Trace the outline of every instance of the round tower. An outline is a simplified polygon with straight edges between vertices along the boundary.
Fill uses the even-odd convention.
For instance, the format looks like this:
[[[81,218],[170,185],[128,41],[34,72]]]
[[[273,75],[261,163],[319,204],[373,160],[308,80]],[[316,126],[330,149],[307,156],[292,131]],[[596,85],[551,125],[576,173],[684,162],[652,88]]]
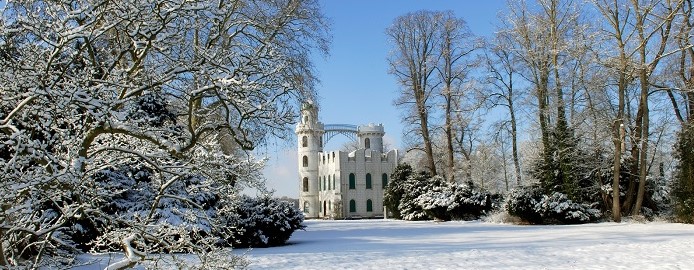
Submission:
[[[383,137],[385,133],[383,125],[381,124],[375,125],[377,124],[369,123],[371,124],[359,126],[357,136],[358,134],[360,148],[370,149],[379,152],[383,152]]]
[[[319,201],[319,154],[323,149],[323,144],[322,139],[324,131],[324,125],[318,121],[318,107],[311,102],[305,102],[301,108],[301,118],[296,127],[295,133],[297,134],[298,141],[299,185],[300,191],[299,206],[307,218],[317,218],[320,210]]]

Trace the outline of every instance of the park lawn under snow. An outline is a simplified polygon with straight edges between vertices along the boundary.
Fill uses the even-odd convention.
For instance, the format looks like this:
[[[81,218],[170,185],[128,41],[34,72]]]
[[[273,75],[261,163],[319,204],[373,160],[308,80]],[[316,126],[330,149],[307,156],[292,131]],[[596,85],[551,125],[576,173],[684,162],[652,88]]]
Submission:
[[[671,223],[604,223],[580,225],[534,226],[499,224],[480,222],[414,222],[390,220],[321,221],[305,221],[306,231],[296,231],[286,246],[254,249],[246,252],[247,259],[251,261],[250,269],[694,269],[694,225]],[[233,253],[244,253],[242,249]]]

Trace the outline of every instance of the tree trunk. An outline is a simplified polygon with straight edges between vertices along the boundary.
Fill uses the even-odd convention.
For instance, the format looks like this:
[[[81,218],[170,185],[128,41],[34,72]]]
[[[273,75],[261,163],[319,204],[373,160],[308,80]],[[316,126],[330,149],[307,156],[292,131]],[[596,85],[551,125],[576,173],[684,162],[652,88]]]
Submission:
[[[511,125],[512,147],[512,153],[514,165],[516,176],[516,186],[520,186],[522,181],[521,177],[521,172],[520,163],[518,155],[517,138],[517,130],[515,112],[513,108],[513,102],[509,102],[509,106],[511,121]]]
[[[641,87],[640,108],[643,112],[642,117],[641,133],[639,137],[641,146],[639,158],[639,180],[638,191],[635,204],[632,210],[632,215],[639,215],[645,195],[645,185],[647,178],[647,163],[648,143],[649,119],[648,96],[648,80],[646,70],[642,70],[640,75]],[[645,50],[644,52],[644,58],[645,56]]]
[[[445,122],[446,150],[446,154],[447,158],[446,167],[447,180],[452,183],[455,182],[455,169],[453,139],[451,112],[452,108],[451,104],[450,85],[447,85],[448,96],[446,102]]]
[[[614,222],[621,222],[620,193],[619,185],[621,172],[621,160],[625,137],[624,117],[625,103],[625,95],[628,82],[626,72],[628,61],[626,57],[624,44],[621,39],[621,29],[619,29],[619,24],[616,25],[617,37],[620,49],[620,72],[618,82],[618,112],[613,132],[615,148],[613,167],[612,198],[612,211]],[[619,20],[619,18],[615,18],[615,22]]]
[[[628,187],[626,193],[626,197],[624,202],[622,205],[622,213],[631,213],[634,202],[637,189],[637,180],[639,176],[639,162],[640,152],[639,145],[641,133],[643,112],[640,106],[635,120],[636,125],[632,133],[633,134],[631,142],[631,160],[632,162],[628,179]]]
[[[4,233],[3,229],[0,229],[0,267],[4,267],[8,266],[8,261],[7,263],[6,257],[4,251],[3,245],[4,239],[3,241]]]
[[[418,99],[417,104],[419,112],[420,122],[420,127],[425,148],[425,153],[427,157],[427,166],[430,171],[433,175],[437,175],[436,168],[434,160],[434,155],[431,141],[429,132],[428,115],[427,111],[426,106],[423,99]]]

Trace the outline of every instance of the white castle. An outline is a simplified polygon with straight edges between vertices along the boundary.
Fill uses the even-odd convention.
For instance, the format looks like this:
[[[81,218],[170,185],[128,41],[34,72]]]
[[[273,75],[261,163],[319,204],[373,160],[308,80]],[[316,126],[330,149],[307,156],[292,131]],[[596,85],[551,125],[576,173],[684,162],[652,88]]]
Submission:
[[[382,125],[369,124],[360,126],[348,125],[325,125],[318,121],[318,108],[311,103],[303,103],[301,110],[301,119],[295,130],[298,140],[298,159],[300,192],[299,205],[307,218],[368,218],[384,216],[383,198],[385,187],[391,175],[398,163],[398,153],[395,149],[383,154],[383,137],[385,133]],[[358,139],[359,149],[349,153],[341,151],[323,152],[323,144],[336,135],[344,135],[354,139]]]

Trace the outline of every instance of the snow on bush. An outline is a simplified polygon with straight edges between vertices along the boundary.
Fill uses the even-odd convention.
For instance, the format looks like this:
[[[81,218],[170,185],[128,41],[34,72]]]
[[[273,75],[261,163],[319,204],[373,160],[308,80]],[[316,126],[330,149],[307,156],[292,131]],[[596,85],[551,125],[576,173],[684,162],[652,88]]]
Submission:
[[[454,198],[453,202],[448,207],[448,211],[452,219],[457,220],[473,220],[478,219],[482,216],[487,214],[494,209],[492,202],[492,194],[477,187],[471,181],[463,184],[453,184],[451,188]]]
[[[441,176],[432,176],[426,172],[413,172],[408,164],[398,166],[386,190],[384,198],[388,206],[397,205],[396,218],[400,217],[405,220],[426,220],[430,219],[447,220],[469,220],[476,219],[492,210],[491,194],[478,188],[470,182],[461,184],[448,182]]]
[[[233,204],[240,185],[253,185],[264,180],[260,177],[263,161],[256,159],[253,153],[272,138],[289,139],[289,130],[301,102],[315,97],[315,81],[311,61],[312,52],[327,50],[328,34],[318,1],[260,0],[248,5],[197,0],[163,1],[73,1],[18,0],[2,1],[0,27],[0,164],[3,183],[0,187],[0,266],[34,268],[69,268],[75,253],[97,246],[107,249],[120,249],[125,257],[109,268],[140,267],[154,255],[184,249],[200,258],[221,250],[210,232],[225,229],[218,226],[210,202],[218,199],[216,214]],[[225,267],[218,261],[201,261],[200,267]]]
[[[294,231],[306,228],[302,224],[304,217],[303,213],[296,208],[293,204],[269,197],[263,197],[255,198],[247,196],[242,196],[234,213],[226,218],[227,225],[232,231],[231,237],[226,240],[236,247],[265,247],[276,246],[285,244]]]
[[[528,186],[512,190],[506,203],[505,207],[509,214],[519,217],[524,221],[533,224],[575,224],[592,222],[596,221],[601,217],[601,213],[599,209],[595,209],[592,205],[574,202],[568,198],[568,196],[559,192],[554,192],[549,195],[543,194],[543,189],[538,185]]]
[[[436,176],[427,180],[430,184],[429,189],[415,198],[413,202],[422,209],[422,213],[426,214],[427,217],[440,220],[450,220],[451,216],[449,213],[449,207],[456,203],[456,198],[454,195],[450,185],[446,185],[444,179],[440,176]]]

